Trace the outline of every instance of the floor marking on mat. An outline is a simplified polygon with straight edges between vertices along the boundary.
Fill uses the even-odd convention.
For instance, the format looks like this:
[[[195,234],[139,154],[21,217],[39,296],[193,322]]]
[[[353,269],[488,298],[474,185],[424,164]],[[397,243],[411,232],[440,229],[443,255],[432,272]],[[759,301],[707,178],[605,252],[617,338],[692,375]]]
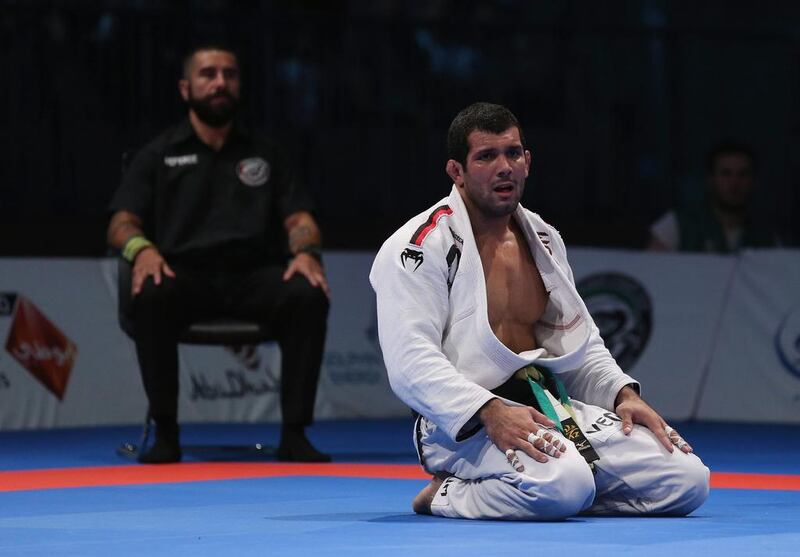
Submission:
[[[716,472],[711,474],[711,488],[718,488],[745,489],[766,490],[800,490],[800,475],[772,474],[744,473],[732,473]]]
[[[159,465],[129,465],[98,467],[50,469],[0,472],[0,492],[78,487],[112,486],[169,483],[292,476],[318,476],[389,479],[430,479],[418,465],[334,463],[327,464],[267,463],[227,463],[186,463]]]
[[[353,463],[302,464],[290,463],[211,463],[196,462],[162,465],[127,465],[96,467],[82,467],[28,470],[0,471],[0,492],[91,487],[137,485],[278,477],[303,476],[426,480],[431,478],[417,464],[375,464]],[[711,488],[770,490],[800,490],[800,475],[737,473],[713,472],[711,476]]]

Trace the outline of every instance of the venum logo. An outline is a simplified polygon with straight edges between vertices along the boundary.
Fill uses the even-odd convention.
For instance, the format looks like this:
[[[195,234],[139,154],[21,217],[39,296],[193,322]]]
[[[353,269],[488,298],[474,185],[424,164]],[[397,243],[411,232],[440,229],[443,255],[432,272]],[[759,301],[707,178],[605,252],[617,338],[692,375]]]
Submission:
[[[415,249],[410,248],[406,248],[400,255],[401,262],[404,268],[407,268],[407,262],[411,261],[414,266],[412,271],[416,271],[423,263],[423,253]]]
[[[587,277],[577,282],[577,288],[594,320],[607,347],[619,365],[626,371],[631,369],[647,346],[652,329],[652,304],[646,291],[640,283],[631,277],[617,273],[599,273]]]
[[[596,419],[586,431],[587,436],[600,431],[601,429],[609,427],[621,422],[621,418],[612,412],[606,412]]]
[[[800,306],[796,306],[786,314],[779,326],[775,336],[775,344],[778,355],[782,363],[787,370],[796,377],[800,379]]]

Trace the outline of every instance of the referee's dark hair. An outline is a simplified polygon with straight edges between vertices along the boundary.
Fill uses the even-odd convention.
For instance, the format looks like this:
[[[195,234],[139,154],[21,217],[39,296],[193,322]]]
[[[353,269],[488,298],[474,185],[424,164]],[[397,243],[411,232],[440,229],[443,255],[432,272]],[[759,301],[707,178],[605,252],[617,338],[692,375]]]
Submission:
[[[192,60],[195,54],[205,51],[219,51],[229,53],[233,55],[241,72],[241,62],[240,57],[236,49],[230,45],[220,42],[207,42],[203,43],[198,43],[190,47],[186,52],[182,60],[182,78],[189,78],[189,71]]]
[[[501,105],[484,102],[476,102],[459,112],[450,125],[447,135],[447,153],[448,157],[466,166],[466,160],[469,150],[468,135],[476,130],[497,134],[501,133],[512,127],[517,127],[524,148],[525,141],[522,129],[515,115],[507,108]]]

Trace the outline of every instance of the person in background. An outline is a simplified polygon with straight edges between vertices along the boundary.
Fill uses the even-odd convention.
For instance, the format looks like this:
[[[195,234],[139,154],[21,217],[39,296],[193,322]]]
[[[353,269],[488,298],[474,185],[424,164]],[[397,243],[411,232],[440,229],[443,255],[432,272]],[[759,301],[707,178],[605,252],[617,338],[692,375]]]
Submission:
[[[650,227],[650,239],[647,248],[652,251],[674,251],[720,253],[735,253],[744,248],[775,247],[779,245],[778,235],[769,224],[756,222],[750,210],[751,200],[757,182],[756,178],[757,164],[755,156],[750,148],[742,144],[727,142],[715,147],[708,156],[707,165],[708,194],[701,207],[668,211]]]
[[[181,460],[178,421],[178,332],[192,320],[225,316],[267,322],[276,335],[282,353],[281,404],[283,423],[277,458],[290,461],[329,461],[329,456],[316,450],[305,436],[305,427],[311,424],[325,338],[330,293],[320,257],[321,237],[307,192],[296,181],[292,169],[275,143],[247,131],[234,120],[240,97],[240,69],[236,54],[227,48],[213,45],[196,48],[187,55],[178,88],[189,110],[186,120],[168,129],[143,148],[133,160],[109,206],[113,212],[107,232],[108,243],[133,265],[132,280],[134,339],[150,414],[156,425],[155,444],[138,458],[141,463],[167,463]]]

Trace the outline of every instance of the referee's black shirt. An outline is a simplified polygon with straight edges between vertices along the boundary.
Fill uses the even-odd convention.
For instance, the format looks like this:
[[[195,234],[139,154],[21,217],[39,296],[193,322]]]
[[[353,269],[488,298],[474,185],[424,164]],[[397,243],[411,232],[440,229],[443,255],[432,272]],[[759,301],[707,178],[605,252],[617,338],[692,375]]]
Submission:
[[[296,211],[312,211],[310,196],[298,183],[286,159],[272,142],[252,135],[235,126],[221,150],[214,151],[197,137],[188,119],[165,131],[139,151],[124,174],[120,186],[109,205],[110,211],[127,210],[142,219],[145,234],[168,260],[178,260],[190,264],[207,264],[212,260],[222,265],[248,266],[284,260],[288,250],[283,225],[284,219]]]

